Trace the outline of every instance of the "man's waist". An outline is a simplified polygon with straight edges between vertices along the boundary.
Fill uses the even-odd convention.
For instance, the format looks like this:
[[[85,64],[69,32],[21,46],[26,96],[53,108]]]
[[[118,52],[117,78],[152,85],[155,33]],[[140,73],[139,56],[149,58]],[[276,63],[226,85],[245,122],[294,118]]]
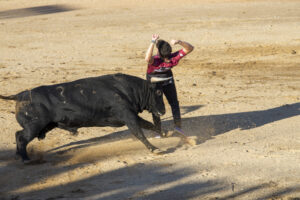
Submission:
[[[148,80],[153,83],[156,82],[167,82],[172,79],[173,79],[173,78],[172,74],[160,74],[154,73],[156,74],[147,74],[147,80]]]

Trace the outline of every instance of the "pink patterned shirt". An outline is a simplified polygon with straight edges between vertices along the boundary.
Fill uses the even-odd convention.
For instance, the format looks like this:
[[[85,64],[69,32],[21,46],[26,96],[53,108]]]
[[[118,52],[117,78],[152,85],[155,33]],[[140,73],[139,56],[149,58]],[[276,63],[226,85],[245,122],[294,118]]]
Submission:
[[[171,62],[165,62],[157,55],[153,57],[154,59],[153,63],[148,65],[147,73],[149,74],[153,74],[157,73],[161,74],[165,72],[167,72],[172,68],[178,64],[180,59],[184,57],[186,54],[183,50],[183,49],[180,50],[171,54],[170,61]]]

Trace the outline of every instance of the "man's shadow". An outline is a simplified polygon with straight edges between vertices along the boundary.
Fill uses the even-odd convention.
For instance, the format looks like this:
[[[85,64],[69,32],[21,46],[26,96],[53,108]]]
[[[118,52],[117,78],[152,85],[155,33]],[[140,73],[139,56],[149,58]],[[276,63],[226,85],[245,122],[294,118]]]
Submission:
[[[244,130],[251,129],[265,125],[273,122],[278,121],[299,115],[300,113],[300,103],[293,104],[289,104],[274,108],[265,110],[236,113],[216,115],[202,116],[186,118],[183,118],[183,123],[185,132],[189,136],[197,136],[198,143],[206,142],[205,141],[212,138],[212,136],[220,135],[235,129],[239,129]]]
[[[265,110],[236,113],[202,116],[192,117],[186,118],[182,117],[183,128],[187,136],[196,136],[197,140],[197,144],[202,143],[214,136],[218,135],[223,134],[232,130],[239,128],[243,130],[250,129],[262,126],[266,124],[296,116],[300,114],[300,103],[296,103]],[[72,149],[77,149],[84,148],[90,146],[108,142],[112,142],[118,140],[127,138],[132,137],[129,131],[125,130],[126,131],[120,131],[99,137],[69,143],[55,148],[48,151],[49,152],[53,152],[58,150],[58,152],[62,152],[68,151]],[[182,115],[196,110],[202,107],[202,105],[197,106],[188,106],[182,107]],[[162,127],[172,131],[173,123],[172,119],[162,120]]]

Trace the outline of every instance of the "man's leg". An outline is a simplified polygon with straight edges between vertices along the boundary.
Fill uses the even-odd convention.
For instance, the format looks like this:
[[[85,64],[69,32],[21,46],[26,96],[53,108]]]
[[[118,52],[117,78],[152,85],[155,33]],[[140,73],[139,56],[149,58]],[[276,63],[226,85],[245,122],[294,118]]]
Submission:
[[[181,117],[179,103],[177,95],[177,93],[174,81],[173,82],[163,86],[163,91],[167,99],[169,104],[170,104],[174,121],[175,128],[176,127],[181,128]]]

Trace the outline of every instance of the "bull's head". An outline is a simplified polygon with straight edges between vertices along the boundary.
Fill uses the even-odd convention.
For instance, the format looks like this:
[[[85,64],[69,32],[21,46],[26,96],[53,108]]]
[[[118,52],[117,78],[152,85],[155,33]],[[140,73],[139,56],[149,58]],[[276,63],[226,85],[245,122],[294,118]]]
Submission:
[[[159,87],[155,84],[151,84],[151,91],[150,102],[152,109],[152,113],[156,115],[156,116],[160,116],[164,115],[166,111],[165,110],[165,105],[163,99],[163,92],[161,87]]]

